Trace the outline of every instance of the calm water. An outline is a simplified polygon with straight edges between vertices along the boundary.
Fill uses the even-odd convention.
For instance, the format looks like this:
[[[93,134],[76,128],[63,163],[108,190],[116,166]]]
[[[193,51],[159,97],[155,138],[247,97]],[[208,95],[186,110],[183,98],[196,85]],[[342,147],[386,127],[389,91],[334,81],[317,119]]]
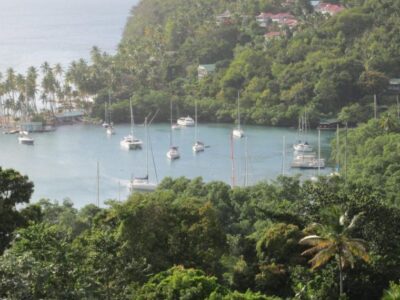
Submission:
[[[0,135],[0,166],[14,168],[29,176],[35,184],[34,202],[42,197],[61,200],[67,197],[71,198],[77,207],[96,202],[96,186],[97,160],[100,165],[100,197],[101,203],[107,199],[124,199],[128,194],[127,184],[132,176],[143,176],[146,172],[146,144],[142,150],[128,151],[120,148],[120,141],[130,130],[128,125],[116,126],[116,135],[107,137],[104,129],[99,126],[81,125],[60,127],[53,133],[34,134],[35,146],[19,145],[15,135]],[[214,124],[199,126],[199,137],[209,146],[204,153],[194,155],[191,148],[194,137],[194,128],[186,128],[174,131],[174,143],[180,147],[181,159],[171,162],[165,157],[169,146],[169,126],[165,124],[154,124],[150,130],[155,163],[159,180],[166,176],[178,177],[183,176],[190,178],[202,176],[205,181],[221,180],[231,184],[232,168],[230,156],[230,138],[231,126]],[[292,154],[292,145],[298,137],[295,130],[290,129],[247,126],[245,129],[247,137],[248,179],[250,184],[260,180],[273,179],[281,173],[282,159],[282,140],[285,135],[287,157],[285,170],[286,174],[295,174],[300,171],[289,167]],[[234,140],[236,175],[237,184],[243,185],[245,174],[245,149],[246,139]],[[329,132],[321,132],[322,157],[329,157],[329,141],[333,133]],[[145,140],[144,127],[136,127],[136,135]],[[317,146],[317,133],[311,132],[308,141]],[[150,179],[155,180],[155,172],[152,164],[150,164]],[[303,176],[311,176],[317,173],[313,170],[308,170]],[[330,172],[330,168],[326,168],[323,172]]]
[[[114,52],[120,40],[127,17],[132,6],[138,3],[138,0],[0,0],[0,72],[4,72],[6,68],[12,67],[22,73],[30,66],[39,66],[45,61],[55,64],[59,62],[65,67],[73,60],[81,58],[89,59],[89,52],[93,45],[99,46],[103,51]]]

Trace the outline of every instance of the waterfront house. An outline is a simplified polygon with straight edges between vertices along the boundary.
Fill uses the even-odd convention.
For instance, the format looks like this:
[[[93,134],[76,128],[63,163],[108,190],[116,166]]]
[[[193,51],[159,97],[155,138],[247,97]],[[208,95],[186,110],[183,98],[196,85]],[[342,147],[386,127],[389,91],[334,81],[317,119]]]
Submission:
[[[33,132],[41,132],[44,130],[42,122],[24,122],[20,124],[20,128],[22,131]]]
[[[203,64],[198,66],[198,78],[199,80],[207,76],[215,71],[216,67],[216,65],[214,64]]]
[[[55,118],[57,123],[60,124],[68,124],[81,121],[82,117],[84,116],[84,112],[79,110],[75,110],[77,111],[66,111],[59,113],[55,114]]]

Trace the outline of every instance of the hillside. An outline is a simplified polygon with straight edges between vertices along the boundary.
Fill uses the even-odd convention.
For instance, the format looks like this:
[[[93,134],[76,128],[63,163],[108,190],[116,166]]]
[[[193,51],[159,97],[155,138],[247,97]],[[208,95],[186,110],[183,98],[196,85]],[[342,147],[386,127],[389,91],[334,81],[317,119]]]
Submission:
[[[140,111],[146,101],[166,108],[169,100],[173,98],[181,112],[191,112],[195,98],[199,100],[203,120],[231,122],[234,118],[234,105],[240,90],[244,122],[273,125],[294,125],[302,111],[307,108],[314,121],[323,116],[334,116],[347,106],[346,111],[361,108],[353,105],[357,103],[367,112],[358,121],[364,120],[372,115],[373,94],[378,94],[380,104],[394,104],[394,98],[384,94],[389,79],[400,75],[399,21],[395,12],[399,10],[398,1],[342,1],[343,10],[330,15],[320,12],[307,1],[222,1],[145,0],[132,9],[132,15],[127,24],[116,60],[117,69],[125,76],[121,88],[126,92],[125,96],[135,93],[142,96],[136,100]],[[198,79],[198,64],[215,64],[215,71],[202,79]],[[258,19],[261,13],[272,15],[263,25]],[[286,13],[285,22],[270,21],[277,15]],[[294,25],[286,20],[295,19]]]

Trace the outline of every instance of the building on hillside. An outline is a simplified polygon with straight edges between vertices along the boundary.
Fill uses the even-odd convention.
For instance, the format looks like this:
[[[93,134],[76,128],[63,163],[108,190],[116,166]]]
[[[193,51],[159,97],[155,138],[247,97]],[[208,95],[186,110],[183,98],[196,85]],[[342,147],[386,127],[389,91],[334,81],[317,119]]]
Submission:
[[[228,10],[225,11],[225,12],[221,14],[216,16],[216,21],[217,25],[231,24],[232,22],[232,13]]]
[[[337,128],[337,126],[342,127],[344,126],[342,122],[336,119],[326,119],[324,120],[320,120],[319,124],[317,128],[317,129],[322,130],[336,130]]]
[[[315,6],[314,10],[317,12],[319,12],[326,15],[328,14],[332,16],[344,10],[345,9],[344,6],[335,4],[327,3],[319,3],[319,4]]]
[[[400,78],[391,78],[389,81],[389,85],[387,89],[387,92],[396,94],[400,94]]]
[[[256,20],[259,26],[264,28],[268,27],[269,24],[274,23],[278,24],[279,28],[285,25],[289,26],[291,28],[297,26],[298,22],[298,21],[292,14],[288,13],[281,13],[275,14],[264,12],[263,12],[256,16]]]
[[[200,80],[207,76],[215,71],[216,67],[216,65],[214,64],[203,64],[198,66],[198,79]]]

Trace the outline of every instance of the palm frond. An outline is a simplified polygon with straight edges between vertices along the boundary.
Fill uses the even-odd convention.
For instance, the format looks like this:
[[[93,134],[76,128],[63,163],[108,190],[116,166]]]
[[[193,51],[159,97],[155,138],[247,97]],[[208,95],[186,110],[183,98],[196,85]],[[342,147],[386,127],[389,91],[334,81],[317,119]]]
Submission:
[[[363,212],[359,213],[353,217],[351,221],[349,226],[346,228],[352,229],[350,228],[354,228],[359,220],[359,219],[366,213]]]
[[[299,241],[299,244],[304,245],[309,245],[314,246],[318,244],[322,241],[326,240],[326,239],[317,235],[310,235],[303,238]]]
[[[323,241],[322,241],[313,247],[304,251],[301,255],[312,255],[319,251],[328,247],[332,245],[332,242],[327,240]]]
[[[336,250],[336,248],[334,247],[331,247],[324,249],[317,253],[309,262],[311,263],[312,267],[313,270],[323,265],[328,262],[331,258],[335,256]]]
[[[358,257],[362,259],[366,262],[369,262],[370,258],[367,251],[366,247],[361,243],[357,241],[352,241],[351,243],[347,244],[347,246],[350,252],[356,257]]]

